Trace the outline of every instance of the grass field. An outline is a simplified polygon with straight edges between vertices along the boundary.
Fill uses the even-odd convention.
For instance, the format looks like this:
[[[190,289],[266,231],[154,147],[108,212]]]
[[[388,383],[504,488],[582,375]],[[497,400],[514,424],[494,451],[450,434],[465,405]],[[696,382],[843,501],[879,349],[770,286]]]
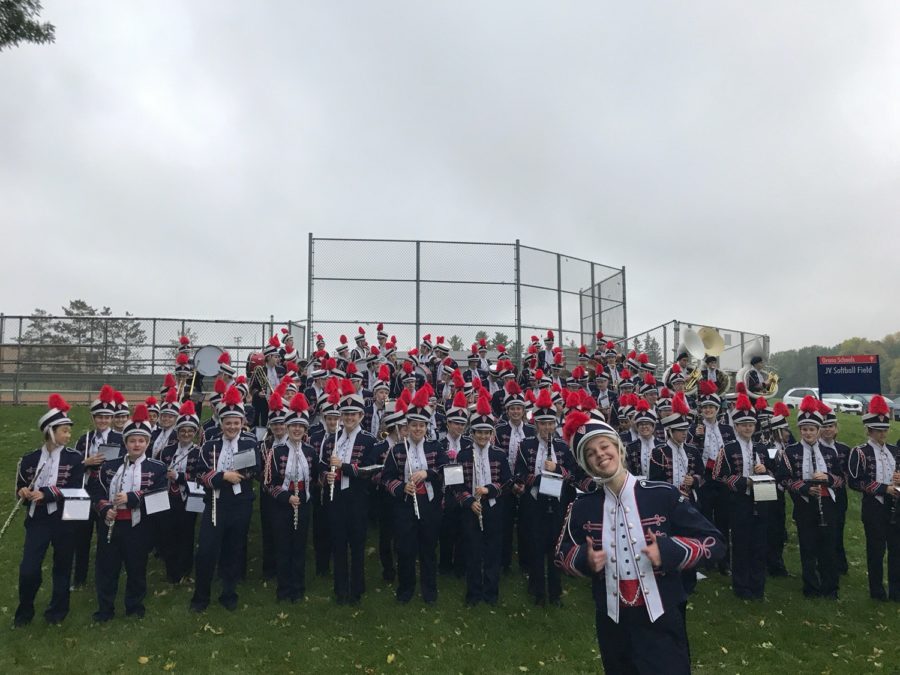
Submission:
[[[72,596],[72,611],[62,626],[47,626],[40,617],[49,595],[48,556],[34,624],[24,629],[11,629],[17,598],[17,574],[23,534],[21,515],[0,545],[0,670],[0,674],[61,670],[70,673],[144,672],[337,673],[427,672],[438,673],[601,672],[594,633],[594,609],[587,580],[564,578],[564,608],[536,608],[528,601],[524,578],[515,573],[502,578],[500,605],[465,609],[463,582],[441,576],[438,605],[429,608],[417,598],[403,607],[395,602],[391,586],[380,580],[380,568],[372,542],[367,555],[367,591],[360,608],[338,607],[331,600],[331,580],[309,576],[307,602],[282,606],[274,601],[274,587],[259,578],[258,519],[252,525],[248,581],[240,587],[240,610],[231,614],[214,603],[200,616],[187,612],[192,588],[167,584],[160,561],[151,560],[146,616],[143,620],[119,618],[105,625],[92,625],[90,617],[97,605],[92,583]],[[727,577],[716,575],[700,582],[689,606],[688,623],[696,672],[751,673],[835,673],[900,672],[900,603],[876,603],[868,598],[865,574],[864,539],[859,517],[859,496],[851,493],[846,539],[851,571],[842,581],[838,603],[803,598],[798,577],[768,580],[765,601],[756,604],[734,598]],[[17,458],[40,444],[35,424],[41,408],[0,406],[0,515],[5,519],[13,502],[13,480]],[[841,440],[853,446],[865,437],[858,417],[841,416]],[[793,524],[789,523],[788,568],[799,576],[799,561]],[[73,410],[76,435],[87,427],[86,412]],[[117,612],[121,618],[122,577]]]

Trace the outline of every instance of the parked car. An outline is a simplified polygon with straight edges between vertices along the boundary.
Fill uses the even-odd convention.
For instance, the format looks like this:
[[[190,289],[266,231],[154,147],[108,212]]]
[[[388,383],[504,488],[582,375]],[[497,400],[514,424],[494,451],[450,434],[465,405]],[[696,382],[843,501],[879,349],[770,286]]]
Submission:
[[[812,387],[797,387],[789,390],[782,398],[783,402],[790,408],[798,408],[803,398],[809,395],[811,395],[818,399],[822,400],[834,410],[841,412],[862,415],[864,410],[863,405],[860,401],[849,398],[842,394],[826,394],[820,398],[818,388]]]
[[[898,398],[893,399],[892,403],[894,404],[893,411],[893,420],[900,420],[900,397],[896,397]]]
[[[863,406],[863,412],[867,411],[871,400],[876,394],[846,394],[847,397],[861,402]],[[885,397],[885,400],[890,410],[890,418],[896,420],[900,419],[900,404],[889,398]]]

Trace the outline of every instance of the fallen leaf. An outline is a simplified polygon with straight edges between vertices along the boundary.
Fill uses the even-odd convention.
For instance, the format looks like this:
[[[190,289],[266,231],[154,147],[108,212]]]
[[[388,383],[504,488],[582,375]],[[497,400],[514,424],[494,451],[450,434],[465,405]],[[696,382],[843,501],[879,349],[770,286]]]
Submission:
[[[721,651],[725,654],[728,654],[728,651],[726,647],[722,646],[720,647]]]
[[[395,659],[396,658],[394,653],[390,653],[389,655],[388,653],[386,660],[388,664],[390,664],[394,663]]]
[[[137,660],[138,660],[138,663],[142,665],[146,665],[149,661],[149,657],[145,656],[139,656]]]

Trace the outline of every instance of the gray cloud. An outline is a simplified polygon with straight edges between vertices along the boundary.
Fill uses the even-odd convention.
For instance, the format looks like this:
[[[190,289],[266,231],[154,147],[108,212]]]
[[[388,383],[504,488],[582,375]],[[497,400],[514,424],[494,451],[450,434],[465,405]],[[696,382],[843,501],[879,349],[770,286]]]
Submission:
[[[897,228],[900,48],[893,33],[900,10],[894,3],[519,3],[262,3],[160,2],[149,4],[47,1],[44,15],[57,25],[58,43],[49,47],[25,47],[0,54],[0,123],[6,132],[0,162],[0,220],[14,248],[0,272],[6,313],[56,307],[73,296],[142,315],[301,318],[306,314],[306,240],[310,230],[320,236],[426,238],[524,242],[627,268],[631,332],[677,318],[770,333],[774,349],[837,341],[854,334],[877,337],[898,328],[883,309],[893,293]],[[381,259],[345,260],[346,265],[405,265]],[[478,275],[478,265],[463,261],[465,274]]]

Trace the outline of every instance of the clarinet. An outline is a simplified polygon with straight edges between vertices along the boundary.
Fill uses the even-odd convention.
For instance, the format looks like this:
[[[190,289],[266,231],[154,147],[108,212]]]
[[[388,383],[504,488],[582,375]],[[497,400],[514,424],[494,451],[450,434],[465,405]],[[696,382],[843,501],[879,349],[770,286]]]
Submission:
[[[214,488],[212,491],[212,499],[211,520],[213,527],[216,527],[217,519],[217,500],[218,490]],[[217,467],[215,446],[213,443],[213,468]]]
[[[299,513],[299,503],[293,507],[293,528],[295,532],[298,529]],[[294,480],[294,496],[299,499],[299,480]]]
[[[0,540],[6,531],[19,508],[24,502],[24,498],[20,497],[17,501],[0,531]],[[35,473],[34,477],[28,487],[29,491],[33,490],[34,487],[45,466],[47,461],[39,465],[39,466]]]
[[[477,514],[478,522],[481,533],[484,531],[483,520],[483,515],[480,510]],[[476,501],[481,505],[481,495],[476,496]]]
[[[414,509],[414,513],[417,520],[421,520],[420,511],[416,492],[412,496],[411,495]],[[406,453],[406,464],[408,465],[410,456],[408,443],[405,439],[404,442]]]
[[[127,455],[126,454],[123,464],[123,471],[122,478],[120,482],[119,489],[121,491],[124,481],[125,473],[128,469],[130,463]],[[113,521],[109,524],[107,534],[107,544],[111,543],[113,532],[114,526],[116,521],[114,517]],[[114,512],[118,510],[118,507],[114,505],[113,508]]]
[[[330,486],[329,501],[333,503],[334,497],[335,486],[336,476],[336,468],[333,464],[330,468],[330,472],[332,479]],[[337,441],[338,434],[339,433],[335,432],[335,436],[334,445],[331,457],[335,457]]]

